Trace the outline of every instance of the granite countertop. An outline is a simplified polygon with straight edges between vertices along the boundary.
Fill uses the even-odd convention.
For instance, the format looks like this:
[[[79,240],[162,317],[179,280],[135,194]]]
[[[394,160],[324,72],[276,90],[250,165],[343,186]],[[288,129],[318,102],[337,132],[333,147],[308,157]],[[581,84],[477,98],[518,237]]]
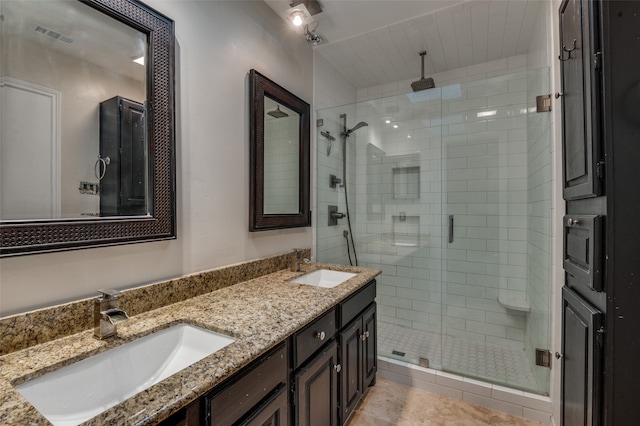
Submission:
[[[379,274],[381,270],[328,264],[315,263],[303,265],[300,273],[283,270],[151,311],[142,313],[118,325],[118,336],[105,340],[94,339],[92,329],[0,356],[0,423],[4,425],[37,425],[49,423],[13,386],[24,382],[96,354],[177,323],[187,323],[235,337],[235,342],[117,405],[88,421],[84,425],[150,425],[155,424],[182,408],[298,330],[325,311],[347,297]],[[334,288],[323,288],[286,282],[290,279],[319,268],[359,273],[357,276]],[[96,387],[100,386],[100,378],[96,378]]]

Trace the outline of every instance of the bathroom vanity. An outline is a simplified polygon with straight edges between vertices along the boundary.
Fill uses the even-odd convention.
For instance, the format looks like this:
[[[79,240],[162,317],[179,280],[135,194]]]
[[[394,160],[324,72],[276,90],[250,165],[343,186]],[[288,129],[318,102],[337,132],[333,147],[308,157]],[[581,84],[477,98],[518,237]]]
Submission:
[[[163,422],[162,426],[195,425],[287,425],[291,424],[327,426],[344,424],[368,387],[375,383],[376,367],[376,281],[372,280],[346,299],[319,316],[309,324],[286,339],[273,349]]]
[[[88,420],[83,425],[116,424],[139,425],[194,425],[255,424],[340,425],[345,423],[368,386],[375,384],[376,364],[376,276],[382,271],[375,269],[323,264],[308,264],[299,272],[282,269],[203,294],[174,303],[140,312],[138,303],[147,303],[149,297],[171,297],[177,291],[186,291],[212,278],[212,271],[168,282],[123,292],[120,307],[129,312],[131,319],[118,324],[117,335],[102,341],[93,337],[93,328],[42,343],[11,351],[0,357],[0,423],[4,425],[48,424],[46,418],[18,392],[17,387],[49,373],[139,341],[144,337],[185,324],[231,337],[233,342],[130,397],[126,397]],[[292,281],[320,268],[349,273],[350,278],[331,288],[296,283]],[[221,280],[229,274],[244,273],[254,265],[242,264],[214,271]],[[18,335],[19,322],[34,323],[30,313],[21,318],[2,319]],[[47,318],[47,312],[36,314]],[[168,290],[156,290],[166,285]]]

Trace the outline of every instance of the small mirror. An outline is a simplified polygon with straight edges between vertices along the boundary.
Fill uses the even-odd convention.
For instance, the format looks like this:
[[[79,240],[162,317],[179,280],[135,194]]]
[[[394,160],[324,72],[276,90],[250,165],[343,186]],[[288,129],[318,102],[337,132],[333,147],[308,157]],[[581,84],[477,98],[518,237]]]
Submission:
[[[309,198],[310,186],[310,105],[253,69],[250,75],[250,231],[254,231],[311,226]]]

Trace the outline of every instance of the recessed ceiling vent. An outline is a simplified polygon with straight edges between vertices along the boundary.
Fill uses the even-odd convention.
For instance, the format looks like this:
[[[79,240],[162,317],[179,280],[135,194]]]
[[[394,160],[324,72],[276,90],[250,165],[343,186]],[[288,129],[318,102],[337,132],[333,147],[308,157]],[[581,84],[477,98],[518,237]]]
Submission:
[[[53,29],[49,29],[36,24],[35,31],[41,34],[46,35],[56,40],[69,44],[73,43],[73,39],[70,37],[54,30]]]

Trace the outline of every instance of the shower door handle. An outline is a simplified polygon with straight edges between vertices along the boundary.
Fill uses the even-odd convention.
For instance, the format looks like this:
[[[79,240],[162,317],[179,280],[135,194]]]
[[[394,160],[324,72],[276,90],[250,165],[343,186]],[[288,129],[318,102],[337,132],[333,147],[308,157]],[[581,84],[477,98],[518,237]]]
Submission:
[[[449,215],[448,218],[448,241],[449,243],[453,243],[454,239],[454,215]]]

